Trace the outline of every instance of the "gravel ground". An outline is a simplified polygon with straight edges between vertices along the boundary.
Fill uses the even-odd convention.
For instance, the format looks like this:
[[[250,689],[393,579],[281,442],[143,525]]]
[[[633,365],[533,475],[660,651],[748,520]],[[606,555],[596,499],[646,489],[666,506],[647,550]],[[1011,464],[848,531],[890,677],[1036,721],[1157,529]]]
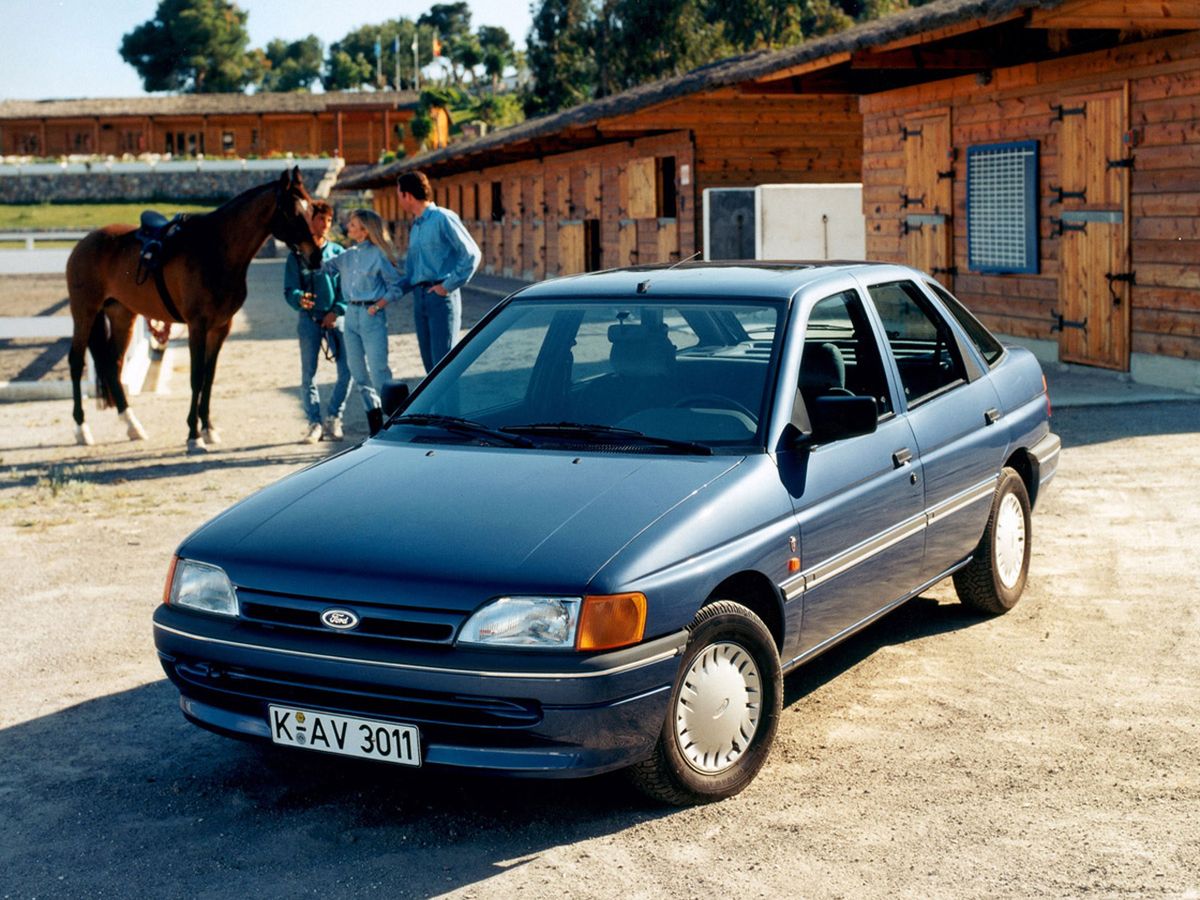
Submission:
[[[789,677],[778,743],[764,771],[745,793],[724,803],[679,811],[650,805],[615,775],[575,782],[510,781],[387,768],[319,755],[279,756],[196,729],[184,721],[153,652],[150,623],[171,551],[190,530],[248,492],[335,450],[337,445],[302,446],[293,319],[278,298],[279,264],[253,266],[251,299],[223,355],[213,405],[226,440],[222,451],[186,456],[186,353],[175,354],[172,393],[137,398],[150,441],[130,444],[112,412],[87,409],[99,446],[74,446],[68,401],[0,404],[0,636],[0,897],[452,896],[457,897],[905,897],[1152,896],[1200,898],[1200,689],[1200,588],[1193,537],[1200,532],[1200,506],[1192,500],[1200,439],[1200,402],[1063,410],[1053,421],[1065,444],[1059,476],[1035,512],[1032,575],[1023,601],[1007,616],[983,621],[965,614],[944,583]],[[402,313],[392,318],[392,360],[398,376],[417,376],[415,343]],[[356,438],[366,427],[354,396],[348,426]],[[468,302],[468,322],[496,299],[477,295]]]

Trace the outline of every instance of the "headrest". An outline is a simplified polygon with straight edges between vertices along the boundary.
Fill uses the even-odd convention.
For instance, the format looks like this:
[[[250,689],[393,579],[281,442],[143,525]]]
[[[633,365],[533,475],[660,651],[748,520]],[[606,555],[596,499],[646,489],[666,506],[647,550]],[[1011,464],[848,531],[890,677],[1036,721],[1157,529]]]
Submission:
[[[818,393],[834,388],[845,388],[845,363],[840,349],[832,343],[826,342],[819,344],[806,344],[801,361],[799,386],[802,391]]]
[[[617,324],[609,327],[608,334],[611,342],[610,361],[614,371],[619,375],[634,377],[646,377],[666,375],[672,370],[675,360],[675,349],[668,338],[666,326],[661,325],[653,326]]]

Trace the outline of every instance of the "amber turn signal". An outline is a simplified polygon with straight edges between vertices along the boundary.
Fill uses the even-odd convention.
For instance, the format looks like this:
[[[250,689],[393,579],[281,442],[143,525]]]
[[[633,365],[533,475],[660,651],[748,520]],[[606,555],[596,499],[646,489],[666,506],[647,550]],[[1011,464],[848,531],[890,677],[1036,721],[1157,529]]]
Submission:
[[[642,639],[646,620],[646,597],[640,593],[622,594],[584,597],[575,649],[582,651],[611,649],[637,643]]]
[[[162,599],[163,604],[169,604],[169,600],[174,578],[176,567],[179,560],[178,556],[173,554],[169,566],[166,578]]]

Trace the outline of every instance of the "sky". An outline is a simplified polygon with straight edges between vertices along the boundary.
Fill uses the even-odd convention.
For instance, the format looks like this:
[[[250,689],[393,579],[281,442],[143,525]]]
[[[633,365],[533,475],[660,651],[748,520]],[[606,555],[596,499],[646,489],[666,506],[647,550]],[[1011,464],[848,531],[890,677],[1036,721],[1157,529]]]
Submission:
[[[123,35],[154,16],[159,0],[0,0],[0,99],[45,99],[141,96],[146,94],[134,69],[122,60],[118,51]],[[326,47],[360,26],[399,17],[417,18],[438,0],[235,0],[248,14],[247,26],[252,47],[263,47],[274,38],[294,41],[315,33]],[[495,24],[506,28],[521,49],[532,20],[528,0],[469,0],[472,10],[472,28]]]

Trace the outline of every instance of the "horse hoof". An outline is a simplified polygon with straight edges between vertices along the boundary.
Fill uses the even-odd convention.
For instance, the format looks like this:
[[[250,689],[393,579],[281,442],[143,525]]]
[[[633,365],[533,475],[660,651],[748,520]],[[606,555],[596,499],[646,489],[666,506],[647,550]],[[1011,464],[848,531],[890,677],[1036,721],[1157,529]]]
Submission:
[[[85,446],[94,446],[95,441],[90,428],[86,423],[76,426],[76,440],[78,445]]]
[[[127,426],[127,434],[130,440],[147,440],[147,434],[144,428],[132,411],[127,409],[122,416]]]
[[[222,443],[222,439],[220,433],[214,426],[203,431],[203,440],[208,445],[217,445]]]
[[[202,454],[207,452],[208,448],[202,438],[193,438],[188,440],[187,445],[187,452],[189,455]]]

